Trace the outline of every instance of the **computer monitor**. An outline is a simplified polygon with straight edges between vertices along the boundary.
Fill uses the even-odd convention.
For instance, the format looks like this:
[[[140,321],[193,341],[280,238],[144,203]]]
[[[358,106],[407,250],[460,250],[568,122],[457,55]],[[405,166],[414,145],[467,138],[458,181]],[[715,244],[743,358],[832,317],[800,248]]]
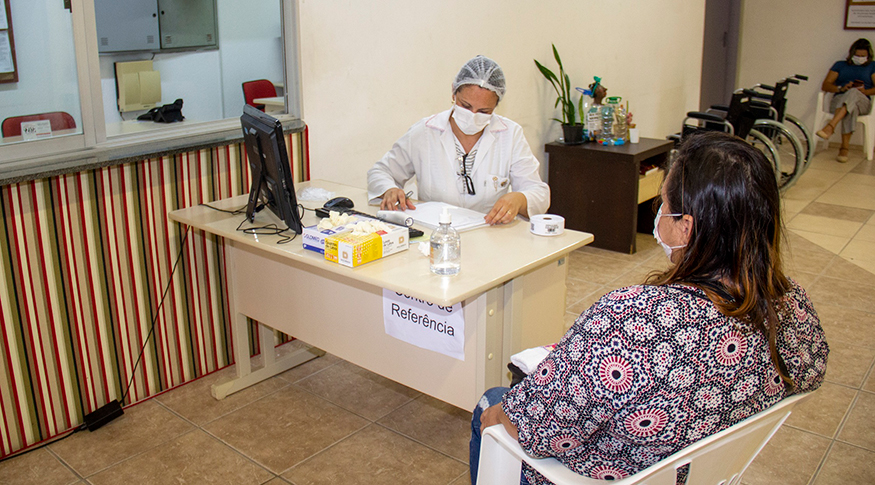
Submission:
[[[302,224],[297,208],[297,203],[290,165],[280,121],[249,105],[245,105],[241,120],[246,150],[252,175],[252,181],[246,215],[249,222],[253,221],[259,201],[285,223],[288,229],[298,234],[302,233]]]

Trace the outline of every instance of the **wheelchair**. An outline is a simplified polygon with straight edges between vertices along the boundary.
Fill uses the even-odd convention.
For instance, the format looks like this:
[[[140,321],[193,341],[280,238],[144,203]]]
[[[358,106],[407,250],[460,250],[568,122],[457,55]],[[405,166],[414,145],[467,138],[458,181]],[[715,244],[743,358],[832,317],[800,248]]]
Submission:
[[[809,167],[816,147],[816,142],[808,128],[796,117],[786,112],[787,96],[788,87],[792,84],[799,84],[800,80],[808,80],[806,76],[797,74],[780,80],[773,86],[762,84],[757,84],[750,90],[756,93],[752,95],[751,108],[752,113],[759,119],[769,119],[783,124],[785,129],[795,135],[801,146],[804,157],[804,162],[799,173],[796,173],[794,146],[786,138],[781,131],[765,127],[757,129],[769,137],[775,147],[780,153],[782,164],[780,168],[781,176],[787,189],[793,185]],[[729,107],[721,106],[712,106],[710,112],[726,112]]]
[[[762,100],[766,95],[750,89],[739,89],[733,93],[729,106],[711,108],[724,113],[719,114],[712,112],[688,112],[683,122],[681,133],[668,137],[678,142],[689,133],[705,130],[723,131],[741,138],[761,151],[774,167],[779,188],[782,193],[791,187],[802,174],[809,156],[796,135],[782,123],[762,115],[770,112],[770,103],[766,103]]]

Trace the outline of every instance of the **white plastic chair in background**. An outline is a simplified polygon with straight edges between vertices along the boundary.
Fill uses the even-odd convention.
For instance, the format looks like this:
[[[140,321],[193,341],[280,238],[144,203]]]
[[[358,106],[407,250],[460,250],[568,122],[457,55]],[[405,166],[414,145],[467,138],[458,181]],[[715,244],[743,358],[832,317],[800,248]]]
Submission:
[[[613,485],[675,485],[677,469],[685,465],[690,464],[687,485],[735,485],[741,482],[741,476],[753,460],[791,413],[794,407],[812,393],[794,395],[763,411],[731,427],[697,442],[626,479],[609,482]],[[558,485],[603,485],[607,482],[582,476],[574,472],[554,458],[537,459],[527,455],[516,440],[509,435],[501,424],[486,428],[482,436],[477,485],[518,485],[520,481],[521,465],[523,460],[548,479]]]
[[[875,108],[867,115],[857,117],[857,123],[863,124],[863,148],[867,160],[872,160],[875,152]],[[828,99],[824,91],[820,91],[818,95],[813,132],[815,132],[823,128],[832,117],[832,113],[829,112],[829,108]],[[828,148],[828,141],[815,136],[815,142],[819,144],[822,140],[825,144]],[[836,135],[840,136],[841,130],[838,126],[836,130]]]

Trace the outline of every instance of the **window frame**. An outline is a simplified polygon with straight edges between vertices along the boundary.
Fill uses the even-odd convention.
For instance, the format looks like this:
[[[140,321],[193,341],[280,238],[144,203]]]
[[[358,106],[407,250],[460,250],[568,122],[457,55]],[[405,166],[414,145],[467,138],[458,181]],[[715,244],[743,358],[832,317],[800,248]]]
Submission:
[[[71,0],[71,16],[82,125],[82,132],[49,139],[17,143],[0,146],[0,180],[8,179],[10,169],[19,177],[25,177],[30,173],[73,172],[95,160],[105,158],[109,153],[136,152],[141,145],[144,151],[155,152],[156,145],[178,146],[180,138],[195,137],[202,143],[213,138],[217,141],[227,139],[231,130],[239,131],[239,121],[235,118],[193,123],[173,128],[107,137],[103,103],[94,4],[94,0]],[[275,115],[281,122],[295,124],[301,119],[300,35],[297,0],[279,0],[281,4],[284,66],[284,94],[287,114]]]

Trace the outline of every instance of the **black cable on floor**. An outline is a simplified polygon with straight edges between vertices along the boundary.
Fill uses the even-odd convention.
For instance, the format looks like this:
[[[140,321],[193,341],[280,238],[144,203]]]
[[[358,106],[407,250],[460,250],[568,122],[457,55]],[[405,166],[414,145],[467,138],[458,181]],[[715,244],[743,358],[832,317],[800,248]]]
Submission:
[[[180,246],[180,250],[172,267],[169,277],[167,285],[164,290],[157,308],[156,307],[155,315],[151,323],[149,332],[144,342],[135,364],[131,372],[131,378],[123,396],[122,395],[121,404],[125,401],[136,375],[136,370],[139,364],[149,340],[154,332],[155,326],[167,294],[172,285],[174,274],[185,250],[185,244],[188,236],[191,230],[191,226],[186,226],[186,231]]]
[[[160,310],[172,284],[174,274],[184,252],[187,239],[190,232],[190,226],[187,226],[185,234],[182,241],[180,251],[172,267],[168,283],[165,288],[158,306],[156,310],[156,314],[152,321],[150,330],[144,342],[135,364],[132,370],[132,377],[121,400],[122,403],[127,396],[134,379],[137,368],[150,338],[154,332],[155,325],[160,314]],[[67,434],[37,446],[32,447],[27,449],[0,459],[0,462],[15,458],[40,449],[70,437],[80,431],[86,429],[86,424],[84,423],[79,426],[71,430]]]

